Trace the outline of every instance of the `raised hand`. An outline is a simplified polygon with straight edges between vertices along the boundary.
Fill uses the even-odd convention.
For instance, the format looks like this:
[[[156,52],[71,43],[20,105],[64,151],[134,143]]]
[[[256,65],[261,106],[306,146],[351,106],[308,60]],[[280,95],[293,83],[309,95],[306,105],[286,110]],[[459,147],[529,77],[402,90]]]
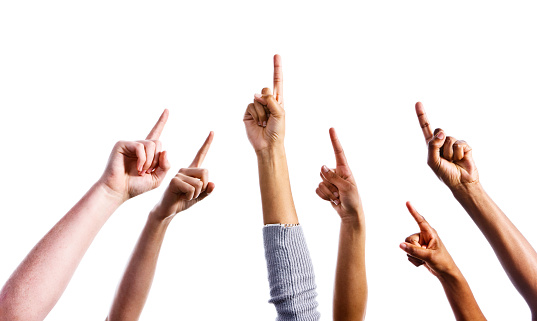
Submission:
[[[346,159],[343,149],[334,128],[330,128],[329,132],[336,160],[336,168],[330,170],[327,166],[323,166],[320,174],[322,181],[316,190],[317,195],[324,200],[330,201],[332,206],[340,216],[342,220],[357,220],[363,213],[362,206],[356,183]]]
[[[437,277],[443,277],[443,275],[450,273],[457,269],[453,260],[447,250],[444,246],[437,233],[421,215],[416,210],[408,201],[406,206],[420,228],[420,232],[413,234],[405,239],[405,242],[400,244],[400,248],[406,252],[410,262],[416,266],[424,265],[431,273]]]
[[[158,187],[161,183],[170,167],[168,160],[166,158],[166,153],[162,151],[162,145],[159,138],[168,118],[169,111],[166,108],[145,140],[135,141],[120,141],[116,143],[109,158],[107,166],[100,180],[101,183],[120,196],[123,201]]]
[[[283,106],[283,76],[281,64],[281,57],[278,55],[274,55],[274,93],[268,88],[263,88],[262,94],[255,94],[253,103],[249,104],[246,110],[243,120],[245,124],[248,138],[256,152],[269,149],[278,145],[283,145],[285,133],[285,112]]]
[[[406,238],[405,242],[400,244],[400,248],[404,250],[407,254],[409,261],[416,266],[424,265],[430,272],[438,278],[442,285],[457,321],[465,321],[486,320],[478,305],[466,280],[458,268],[440,239],[437,233],[419,213],[414,208],[408,201],[406,206],[420,228],[420,232],[412,235]]]
[[[472,157],[472,149],[465,141],[456,139],[450,136],[446,136],[443,130],[438,128],[433,132],[421,101],[415,105],[419,123],[423,132],[428,149],[428,164],[435,173],[451,190],[462,186],[479,182],[478,172]]]
[[[156,207],[157,211],[152,211],[162,219],[171,218],[176,214],[189,208],[209,195],[215,189],[215,184],[209,181],[207,169],[200,168],[213,140],[214,135],[211,131],[203,145],[188,168],[181,168],[175,177],[171,181],[169,186],[165,192],[161,201]]]

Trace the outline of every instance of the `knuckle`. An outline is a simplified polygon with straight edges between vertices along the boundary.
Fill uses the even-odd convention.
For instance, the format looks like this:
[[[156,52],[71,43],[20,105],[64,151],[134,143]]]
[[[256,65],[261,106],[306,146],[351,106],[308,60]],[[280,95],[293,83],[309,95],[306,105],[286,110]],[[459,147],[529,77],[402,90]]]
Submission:
[[[183,174],[184,173],[188,170],[185,168],[181,168],[179,171],[179,173]]]

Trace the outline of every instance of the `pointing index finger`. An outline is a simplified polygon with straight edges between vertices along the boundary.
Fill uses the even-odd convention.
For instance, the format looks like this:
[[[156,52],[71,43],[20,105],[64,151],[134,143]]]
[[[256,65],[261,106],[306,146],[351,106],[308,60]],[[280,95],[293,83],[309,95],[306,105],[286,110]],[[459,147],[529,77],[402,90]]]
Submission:
[[[192,168],[197,168],[201,166],[208,151],[212,142],[214,136],[214,132],[211,131],[209,135],[200,149],[189,167]]]
[[[336,166],[348,166],[348,164],[341,144],[334,128],[330,128],[329,132],[336,160]]]
[[[151,131],[146,138],[148,140],[158,140],[161,134],[168,119],[169,112],[166,108],[161,115],[159,119],[152,129]]]
[[[432,139],[434,135],[429,122],[422,103],[421,102],[417,102],[415,106],[416,112],[419,122],[420,126],[422,129],[426,142],[427,143]]]
[[[420,228],[421,231],[427,231],[431,229],[430,225],[428,223],[424,218],[423,216],[419,214],[415,208],[414,208],[410,202],[407,202],[406,205],[410,213],[413,217],[417,223]]]
[[[281,56],[277,54],[274,57],[274,67],[273,86],[274,96],[279,103],[282,104],[283,102],[283,74],[282,69]]]

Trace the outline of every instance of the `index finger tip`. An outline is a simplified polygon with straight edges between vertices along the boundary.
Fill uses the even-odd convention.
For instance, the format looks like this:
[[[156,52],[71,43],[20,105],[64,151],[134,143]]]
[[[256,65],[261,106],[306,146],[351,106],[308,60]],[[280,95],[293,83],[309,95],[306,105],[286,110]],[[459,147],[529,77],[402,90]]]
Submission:
[[[280,66],[281,62],[281,56],[279,54],[275,54],[274,57],[274,65],[276,66]]]

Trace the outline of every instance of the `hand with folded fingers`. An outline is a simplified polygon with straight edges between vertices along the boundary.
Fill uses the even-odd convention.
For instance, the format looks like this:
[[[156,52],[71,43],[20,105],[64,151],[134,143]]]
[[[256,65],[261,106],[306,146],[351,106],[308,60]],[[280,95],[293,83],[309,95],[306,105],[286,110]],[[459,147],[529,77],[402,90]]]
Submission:
[[[428,158],[427,163],[439,178],[442,181],[451,189],[470,184],[475,184],[479,182],[479,178],[477,168],[472,157],[472,149],[466,142],[450,136],[446,136],[444,131],[438,128],[433,132],[423,106],[421,102],[417,102],[415,107],[419,122],[423,132],[428,149]]]
[[[166,156],[166,152],[162,150],[162,145],[159,138],[168,118],[169,111],[165,109],[159,119],[145,140],[135,141],[120,141],[116,143],[110,155],[107,166],[100,180],[108,188],[119,195],[124,201],[143,193],[152,190],[160,185],[170,167]]]
[[[161,200],[155,207],[157,210],[152,212],[161,219],[172,218],[176,214],[189,208],[206,197],[214,190],[215,186],[214,182],[209,182],[208,171],[207,169],[200,168],[213,140],[214,134],[215,133],[211,132],[207,138],[191,164],[188,168],[181,168],[174,178],[172,179]]]
[[[429,224],[416,210],[408,201],[406,206],[420,228],[420,232],[411,235],[405,239],[405,242],[400,244],[400,248],[406,252],[409,261],[417,267],[423,265],[436,277],[441,277],[448,273],[452,273],[457,270],[455,263],[447,250],[444,246],[436,231]]]
[[[261,94],[255,94],[253,103],[248,104],[243,120],[245,124],[248,138],[256,152],[269,149],[278,146],[283,146],[285,131],[285,114],[283,102],[283,76],[281,62],[281,57],[278,55],[274,55],[274,83],[273,94],[269,88],[263,88]]]
[[[342,220],[352,220],[363,219],[363,211],[361,201],[355,181],[350,168],[348,164],[341,144],[337,136],[335,129],[331,128],[329,132],[336,160],[336,168],[330,169],[326,166],[322,167],[320,174],[322,181],[316,190],[317,195],[324,200],[330,201],[332,206],[340,216]]]

